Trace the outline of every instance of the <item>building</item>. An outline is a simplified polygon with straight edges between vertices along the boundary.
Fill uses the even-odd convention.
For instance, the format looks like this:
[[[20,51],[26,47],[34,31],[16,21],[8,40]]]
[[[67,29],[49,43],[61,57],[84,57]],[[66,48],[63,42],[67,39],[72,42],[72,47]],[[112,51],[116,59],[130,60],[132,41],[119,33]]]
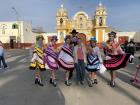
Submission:
[[[80,11],[76,13],[75,14],[72,19],[69,19],[68,13],[66,9],[65,9],[63,5],[61,5],[60,9],[57,10],[56,19],[56,28],[59,41],[59,42],[63,42],[64,40],[65,35],[70,33],[72,29],[76,29],[78,32],[83,33],[87,35],[87,40],[92,36],[96,36],[98,42],[100,42],[104,41],[104,36],[107,31],[107,27],[108,28],[106,24],[107,15],[107,11],[105,7],[100,3],[99,4],[96,9],[93,19],[90,17],[89,16],[86,12],[82,11]]]
[[[88,40],[91,38],[89,37],[95,36],[98,42],[99,43],[100,43],[107,40],[108,38],[108,32],[113,31],[117,32],[117,40],[119,41],[123,41],[123,42],[127,40],[134,39],[138,44],[140,41],[140,32],[122,32],[118,30],[107,26],[106,19],[107,21],[107,9],[101,4],[103,3],[98,3],[100,4],[96,7],[95,14],[91,17],[84,11],[78,11],[78,12],[74,14],[72,19],[69,18],[68,11],[63,7],[65,6],[61,5],[56,14],[56,33],[49,33],[44,32],[42,27],[38,27],[34,29],[32,27],[31,23],[30,23],[23,21],[16,21],[4,22],[0,22],[0,40],[4,43],[6,48],[26,48],[30,46],[31,44],[35,43],[36,37],[38,35],[43,35],[45,39],[45,43],[47,43],[49,42],[52,35],[57,35],[58,37],[58,43],[60,43],[64,42],[65,35],[70,34],[70,32],[74,29],[80,33],[82,33],[86,34],[86,40]]]
[[[6,48],[19,48],[29,46],[30,44],[35,42],[35,38],[37,34],[32,32],[32,28],[31,24],[23,21],[12,21],[10,22],[0,22],[0,40],[5,44]]]

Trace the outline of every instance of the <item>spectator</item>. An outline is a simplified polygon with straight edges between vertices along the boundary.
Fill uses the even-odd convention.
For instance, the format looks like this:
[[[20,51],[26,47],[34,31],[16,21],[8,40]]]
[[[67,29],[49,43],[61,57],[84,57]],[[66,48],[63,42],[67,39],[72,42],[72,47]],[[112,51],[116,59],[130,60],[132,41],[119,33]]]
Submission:
[[[130,53],[132,55],[129,60],[129,63],[132,64],[133,64],[134,52],[135,54],[136,50],[134,39],[131,39],[127,46],[128,48],[128,53]]]
[[[125,49],[123,49],[126,54],[128,51],[128,41],[124,41],[126,42],[123,44],[123,48]]]
[[[0,69],[2,69],[1,62],[3,63],[4,68],[8,68],[7,64],[6,64],[4,56],[4,51],[3,44],[0,40]]]

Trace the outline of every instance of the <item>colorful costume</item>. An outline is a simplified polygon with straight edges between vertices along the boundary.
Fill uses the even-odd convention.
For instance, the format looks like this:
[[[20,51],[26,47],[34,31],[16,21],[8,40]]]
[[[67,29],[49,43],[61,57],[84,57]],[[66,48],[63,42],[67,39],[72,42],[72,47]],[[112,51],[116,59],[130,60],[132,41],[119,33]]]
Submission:
[[[116,42],[111,42],[113,43],[108,43],[110,44],[108,45],[112,47],[110,48],[105,49],[106,55],[106,60],[104,60],[104,64],[107,69],[110,70],[117,70],[121,68],[124,68],[126,66],[130,56],[130,54],[124,53],[121,48],[119,44]]]
[[[86,66],[87,71],[92,72],[98,71],[100,69],[99,66],[99,65],[102,61],[102,60],[99,48],[97,47],[93,48],[92,47],[93,51],[91,53],[87,54],[87,68]]]
[[[74,69],[74,59],[72,53],[72,51],[69,45],[65,45],[65,43],[61,50],[58,58],[60,67],[64,69],[65,70],[69,70],[69,71]]]
[[[58,70],[59,66],[58,63],[58,59],[57,61],[58,57],[58,55],[55,51],[54,53],[54,48],[51,44],[49,45],[48,46],[45,50],[45,60],[44,58],[45,64],[45,68],[51,70]]]
[[[39,84],[37,85],[42,86],[44,85],[41,83],[41,75],[40,71],[42,71],[46,70],[45,67],[43,59],[43,40],[44,40],[43,36],[37,36],[36,40],[36,44],[34,49],[33,54],[31,61],[30,67],[28,67],[32,70],[35,70],[35,84]]]
[[[33,55],[30,66],[30,69],[33,70],[39,69],[40,71],[44,71],[45,70],[45,66],[43,60],[43,53],[42,49],[38,48],[40,47],[35,46],[33,53]]]

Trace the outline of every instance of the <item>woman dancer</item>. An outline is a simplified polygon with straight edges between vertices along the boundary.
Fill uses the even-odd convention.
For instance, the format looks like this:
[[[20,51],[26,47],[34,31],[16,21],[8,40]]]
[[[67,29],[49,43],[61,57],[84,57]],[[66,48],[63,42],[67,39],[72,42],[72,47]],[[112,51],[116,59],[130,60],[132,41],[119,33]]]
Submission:
[[[50,75],[51,73],[50,80],[50,84],[52,84],[55,88],[57,84],[56,82],[56,78],[55,73],[57,69],[58,71],[59,66],[58,65],[58,59],[57,61],[58,57],[58,52],[56,43],[57,41],[57,36],[52,36],[51,41],[47,46],[47,48],[45,50],[45,55],[44,59],[45,63],[45,68],[50,70]]]
[[[119,70],[120,68],[124,68],[126,66],[130,56],[130,54],[127,54],[123,52],[121,48],[119,43],[115,41],[116,36],[116,32],[113,32],[113,31],[109,33],[108,36],[109,38],[106,44],[106,50],[105,48],[106,56],[106,60],[104,60],[104,64],[107,69],[110,70],[111,78],[110,85],[111,87],[115,87],[115,80],[116,76],[115,74],[115,70]]]
[[[92,37],[90,40],[90,45],[88,47],[87,62],[87,68],[86,66],[88,73],[89,71],[89,79],[90,77],[89,83],[89,87],[92,87],[92,84],[97,84],[98,82],[97,83],[96,73],[99,69],[99,64],[103,62],[101,56],[100,51],[96,43],[97,42],[95,37]]]
[[[71,36],[70,35],[66,35],[65,42],[61,50],[58,58],[60,67],[65,70],[65,85],[70,86],[71,84],[69,81],[69,77],[70,71],[73,71],[74,69],[74,59],[72,53],[71,38]]]
[[[41,76],[40,71],[44,71],[45,70],[45,66],[43,60],[43,51],[44,47],[43,49],[43,43],[44,37],[41,35],[40,35],[36,37],[36,42],[35,47],[33,53],[32,60],[31,61],[30,68],[31,70],[35,70],[35,84],[38,84],[39,86],[43,86],[42,82],[41,81]]]

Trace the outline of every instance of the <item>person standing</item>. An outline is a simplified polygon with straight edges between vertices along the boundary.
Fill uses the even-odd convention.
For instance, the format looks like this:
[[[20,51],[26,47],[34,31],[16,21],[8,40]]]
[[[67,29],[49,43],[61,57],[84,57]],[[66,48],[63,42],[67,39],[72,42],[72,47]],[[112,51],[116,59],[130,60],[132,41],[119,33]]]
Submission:
[[[135,44],[134,39],[130,39],[130,41],[127,46],[128,48],[128,53],[132,54],[131,55],[130,60],[129,58],[129,63],[132,64],[133,64],[133,60],[135,52],[136,52],[136,48]]]
[[[45,67],[43,59],[43,49],[44,51],[43,43],[44,37],[41,35],[40,35],[36,37],[36,43],[34,48],[33,55],[31,61],[30,67],[28,67],[32,70],[35,70],[35,84],[39,85],[40,86],[45,86],[42,84],[41,77],[41,71],[45,71],[46,70]]]
[[[74,48],[77,44],[77,38],[78,40],[77,36],[78,32],[74,29],[73,28],[72,32],[69,33],[72,35],[71,43],[72,49],[72,54],[74,49]],[[73,71],[72,69],[69,73],[69,81],[73,76]]]
[[[90,44],[87,49],[88,49],[87,60],[87,67],[86,68],[89,73],[89,79],[90,77],[89,83],[89,87],[92,87],[93,84],[97,84],[98,82],[96,76],[96,72],[100,69],[99,65],[103,63],[101,55],[100,50],[96,43],[97,43],[95,36],[94,38],[93,36],[90,40]]]
[[[66,86],[70,86],[71,84],[69,80],[69,78],[70,72],[74,70],[74,59],[72,51],[71,40],[71,36],[70,35],[66,35],[65,42],[60,51],[60,53],[58,59],[60,67],[65,71],[65,84]]]
[[[56,72],[55,74],[56,70],[58,70],[59,67],[58,62],[58,52],[57,43],[56,45],[57,40],[58,40],[56,35],[53,35],[51,38],[51,42],[48,44],[46,49],[45,50],[45,57],[44,55],[45,67],[46,69],[50,70],[50,74],[51,74],[50,78],[50,82],[49,80],[50,84],[52,84],[55,88],[57,86],[56,77]]]
[[[115,71],[121,69],[119,68],[124,68],[126,66],[130,56],[130,54],[123,52],[121,48],[119,43],[116,41],[115,40],[116,36],[116,32],[113,31],[109,33],[108,34],[109,39],[107,40],[105,50],[106,54],[106,58],[103,63],[104,63],[104,65],[107,69],[108,70],[110,71],[111,78],[110,85],[111,87],[115,87],[115,81],[116,75]]]
[[[128,53],[128,41],[125,41],[124,45],[123,43],[124,52],[127,53]]]
[[[74,48],[74,57],[76,68],[76,74],[77,80],[77,84],[81,83],[83,85],[84,84],[85,74],[85,66],[87,62],[86,55],[86,49],[83,43],[82,44],[82,39],[78,38],[77,44]]]
[[[2,69],[1,63],[3,63],[4,68],[8,68],[8,67],[5,61],[4,54],[4,49],[3,44],[0,40],[0,69]]]

